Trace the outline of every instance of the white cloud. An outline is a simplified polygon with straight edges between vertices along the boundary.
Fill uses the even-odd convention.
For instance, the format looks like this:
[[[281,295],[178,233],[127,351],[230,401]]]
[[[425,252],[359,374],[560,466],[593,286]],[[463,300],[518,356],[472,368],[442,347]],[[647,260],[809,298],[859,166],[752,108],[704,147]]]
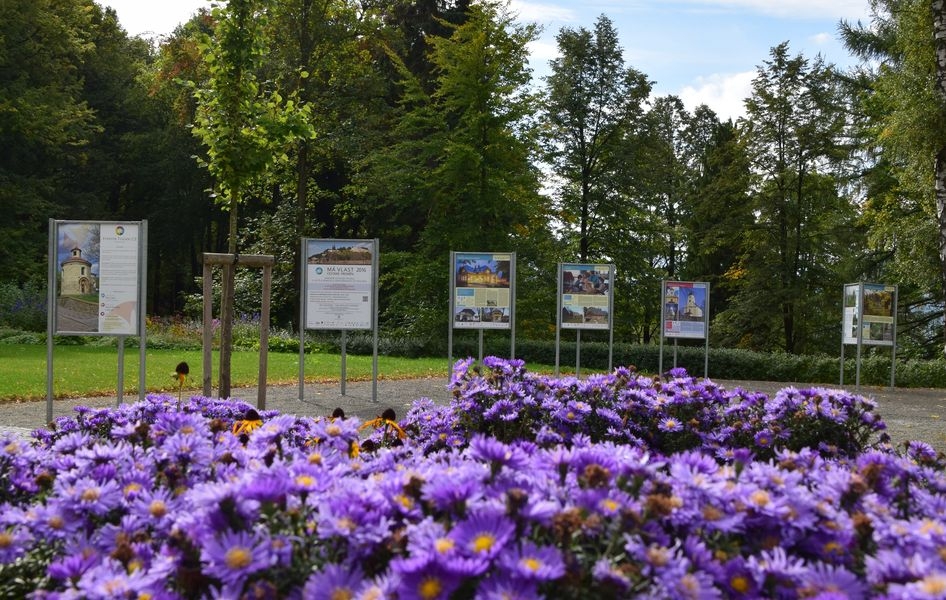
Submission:
[[[152,2],[141,0],[100,0],[100,4],[112,7],[115,11],[122,26],[130,35],[142,35],[146,37],[168,35],[180,24],[187,21],[200,8],[210,8],[211,0],[163,0],[159,2]]]
[[[575,22],[579,19],[574,10],[557,4],[533,2],[522,0],[511,0],[510,5],[512,13],[518,15],[519,20],[523,22],[534,22],[544,24],[552,22],[565,23]]]
[[[835,42],[835,37],[833,34],[825,33],[820,33],[810,37],[809,39],[814,45],[821,46]]]
[[[743,9],[782,18],[797,18],[842,19],[855,20],[859,18],[864,19],[869,15],[868,0],[713,0],[689,0],[694,4],[710,6],[726,9]]]
[[[685,86],[678,94],[690,112],[700,104],[705,104],[715,111],[721,120],[731,119],[735,120],[745,114],[744,100],[751,95],[751,83],[756,75],[756,71],[748,71],[732,74],[716,74],[706,77],[699,77],[694,86]]]

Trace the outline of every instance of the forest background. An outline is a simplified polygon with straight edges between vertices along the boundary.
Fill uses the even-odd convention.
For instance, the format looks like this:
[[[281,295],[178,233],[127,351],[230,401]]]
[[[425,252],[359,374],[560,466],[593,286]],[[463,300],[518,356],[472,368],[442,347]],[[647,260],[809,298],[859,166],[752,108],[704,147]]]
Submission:
[[[706,105],[689,112],[677,96],[654,96],[650,78],[625,61],[612,20],[602,14],[591,28],[562,28],[556,35],[559,54],[541,80],[532,79],[527,48],[539,26],[519,23],[503,1],[233,0],[199,14],[157,42],[127,35],[112,11],[87,0],[9,0],[0,5],[0,289],[0,327],[45,331],[48,220],[149,220],[148,313],[154,317],[198,318],[203,251],[275,255],[273,318],[276,327],[298,328],[300,238],[379,238],[381,336],[429,355],[447,353],[450,250],[517,252],[516,338],[548,343],[555,339],[557,263],[574,261],[615,264],[615,342],[652,345],[659,339],[661,280],[709,281],[712,346],[810,356],[839,355],[842,285],[867,280],[898,285],[898,357],[943,359],[946,268],[946,9],[942,1],[872,0],[870,23],[839,23],[839,34],[861,63],[844,71],[779,43],[760,61],[743,118],[722,121]],[[235,293],[238,315],[259,313],[259,274],[240,270]],[[586,332],[582,341],[606,340],[601,333]]]

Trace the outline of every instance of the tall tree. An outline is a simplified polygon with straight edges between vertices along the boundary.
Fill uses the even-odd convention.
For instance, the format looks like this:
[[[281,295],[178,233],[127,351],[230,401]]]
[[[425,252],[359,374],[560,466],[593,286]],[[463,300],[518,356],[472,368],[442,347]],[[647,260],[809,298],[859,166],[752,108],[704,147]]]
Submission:
[[[862,107],[868,117],[868,150],[874,160],[874,176],[870,179],[868,212],[872,228],[872,248],[891,255],[892,277],[928,290],[930,295],[937,296],[936,303],[946,311],[946,3],[942,0],[871,0],[871,25],[842,23],[841,31],[848,48],[865,60],[860,72],[868,88]],[[929,267],[934,260],[938,263],[933,272]],[[940,327],[941,335],[946,336],[946,328]]]
[[[365,175],[385,186],[387,193],[374,192],[399,213],[423,218],[411,256],[388,279],[397,280],[399,289],[391,296],[388,316],[394,323],[417,328],[427,334],[442,332],[445,314],[449,250],[516,249],[526,239],[548,233],[538,191],[538,173],[532,162],[537,150],[529,120],[536,111],[536,101],[529,89],[528,44],[536,38],[535,26],[516,24],[505,2],[482,2],[470,6],[464,23],[456,27],[450,37],[429,37],[430,57],[437,75],[433,92],[427,93],[422,82],[393,51],[390,56],[400,70],[403,99],[394,132],[394,143],[374,154]]]
[[[90,42],[93,4],[86,0],[4,0],[0,5],[0,142],[5,150],[0,153],[0,260],[0,270],[15,282],[45,276],[42,266],[46,248],[47,218],[55,217],[83,216],[67,210],[69,203],[64,192],[68,187],[68,173],[85,159],[86,145],[100,127],[84,96],[80,67],[94,49]]]
[[[758,71],[746,103],[747,117],[744,130],[753,172],[758,179],[752,191],[756,225],[747,233],[740,267],[739,300],[729,311],[741,311],[741,338],[768,349],[779,338],[782,350],[792,353],[811,348],[812,319],[824,314],[822,308],[811,305],[820,289],[840,289],[841,283],[830,267],[836,260],[842,232],[849,230],[852,213],[850,203],[840,192],[841,183],[831,170],[832,161],[841,153],[840,140],[847,124],[833,71],[818,58],[811,62],[801,55],[790,56],[787,42],[773,48],[770,57]],[[775,314],[778,319],[761,318]]]
[[[551,73],[547,78],[548,107],[545,114],[548,156],[558,187],[556,191],[562,220],[568,229],[566,235],[573,239],[577,237],[576,247],[580,260],[584,261],[603,256],[604,248],[596,247],[593,233],[610,217],[601,210],[610,193],[604,176],[608,171],[603,159],[621,143],[622,137],[643,112],[643,104],[650,93],[651,84],[642,73],[625,65],[617,33],[610,19],[603,15],[596,20],[594,30],[563,28],[556,37],[560,56],[550,62]]]

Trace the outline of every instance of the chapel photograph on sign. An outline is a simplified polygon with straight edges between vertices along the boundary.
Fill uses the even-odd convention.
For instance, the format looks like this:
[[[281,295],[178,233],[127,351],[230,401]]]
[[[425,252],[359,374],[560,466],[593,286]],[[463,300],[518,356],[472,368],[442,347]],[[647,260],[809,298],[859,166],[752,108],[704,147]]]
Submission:
[[[560,326],[564,329],[610,329],[612,302],[612,265],[572,264],[566,263],[560,265],[560,275],[561,305]]]
[[[374,269],[377,248],[375,240],[305,239],[303,244],[305,253],[305,325],[307,329],[356,330],[373,329]]]
[[[508,253],[455,253],[453,268],[454,307],[453,322],[455,328],[506,329],[511,328],[512,291],[512,256]]]
[[[96,334],[139,335],[139,280],[140,276],[139,237],[139,223],[55,222],[56,270],[55,332],[61,334]]]
[[[702,339],[706,338],[708,317],[706,308],[707,302],[708,284],[704,282],[691,282],[665,281],[663,287],[662,317],[664,337],[670,337]]]

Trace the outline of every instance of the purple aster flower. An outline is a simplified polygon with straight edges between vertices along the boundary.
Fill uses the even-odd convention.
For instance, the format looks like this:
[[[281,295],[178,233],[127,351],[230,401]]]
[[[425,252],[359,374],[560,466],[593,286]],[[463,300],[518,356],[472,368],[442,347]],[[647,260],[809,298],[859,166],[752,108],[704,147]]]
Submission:
[[[561,578],[565,573],[565,565],[561,553],[557,548],[544,546],[541,547],[530,541],[524,541],[520,548],[509,548],[500,555],[498,560],[499,564],[509,571],[515,579],[539,581],[546,581]]]
[[[154,588],[154,581],[149,575],[140,570],[129,572],[119,561],[112,559],[106,559],[93,566],[83,573],[76,586],[80,591],[84,592],[83,597],[92,598],[128,598],[151,597],[150,591]]]
[[[658,429],[667,432],[677,432],[683,430],[683,425],[681,421],[674,417],[664,417],[658,423]]]
[[[354,598],[357,592],[364,582],[364,575],[359,567],[348,568],[337,564],[328,564],[308,578],[303,589],[303,597],[307,600],[334,600]]]
[[[843,598],[851,600],[858,600],[867,597],[868,590],[867,585],[853,573],[842,567],[816,562],[810,568],[808,572],[803,578],[803,583],[800,590],[803,597],[822,598],[826,600],[832,597],[831,594],[837,594],[836,598]]]
[[[478,511],[462,521],[451,531],[450,536],[464,552],[473,557],[490,559],[496,556],[503,548],[515,532],[515,524],[500,513],[488,511]]]
[[[79,514],[102,516],[122,504],[122,493],[117,483],[113,480],[99,482],[89,478],[83,478],[71,484],[67,484],[63,480],[57,479],[54,489],[62,498],[65,506]]]
[[[528,456],[518,447],[506,444],[494,438],[476,434],[470,441],[470,456],[491,463],[497,466],[504,466],[516,470],[524,468],[528,462]]]
[[[248,576],[269,566],[271,561],[269,540],[262,540],[257,536],[250,533],[242,532],[226,532],[221,535],[203,541],[201,552],[201,561],[206,565],[205,570],[208,575],[218,578],[225,584],[232,585],[240,583]]]
[[[447,600],[462,581],[459,577],[439,568],[434,567],[429,569],[425,569],[415,573],[406,573],[400,578],[396,590],[396,597],[400,600]]]
[[[474,600],[539,600],[544,597],[539,595],[536,582],[524,579],[518,579],[514,576],[508,577],[500,575],[494,575],[482,582],[478,588]]]
[[[613,590],[617,597],[622,597],[631,589],[631,582],[628,577],[628,575],[606,557],[602,557],[596,561],[592,569],[592,576],[595,581],[599,583],[603,588]]]
[[[13,562],[27,551],[33,539],[29,532],[25,527],[17,526],[13,526],[5,528],[0,528],[0,564],[8,564]]]

